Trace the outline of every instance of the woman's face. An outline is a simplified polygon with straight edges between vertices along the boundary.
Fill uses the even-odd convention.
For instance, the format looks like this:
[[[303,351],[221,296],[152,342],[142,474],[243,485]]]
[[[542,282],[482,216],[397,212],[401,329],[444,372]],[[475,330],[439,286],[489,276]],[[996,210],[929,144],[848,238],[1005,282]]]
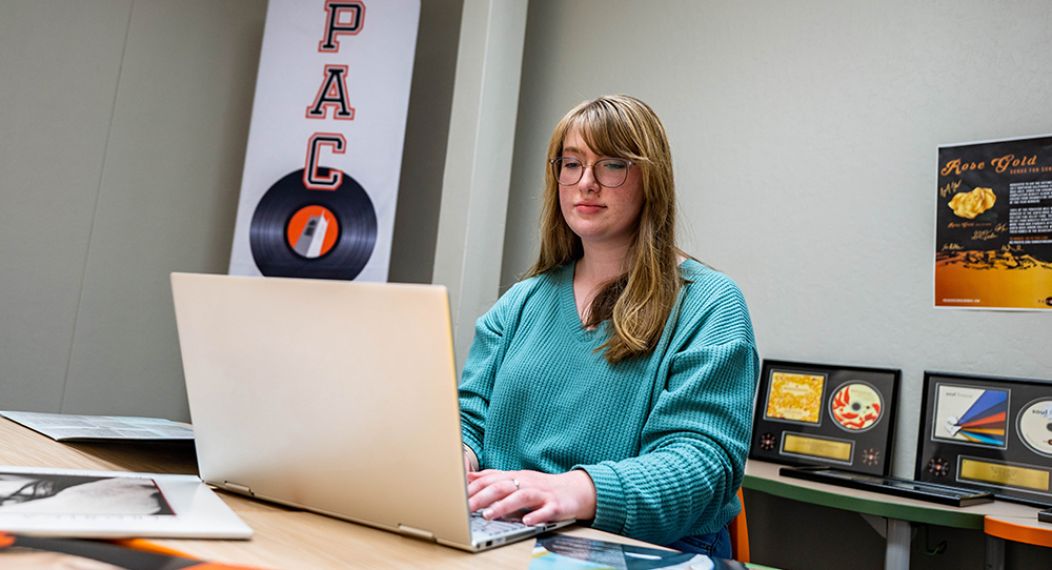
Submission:
[[[622,185],[611,188],[600,185],[596,179],[594,168],[586,167],[580,180],[574,185],[559,185],[560,208],[565,221],[586,247],[596,245],[604,246],[627,247],[631,242],[636,231],[643,202],[641,174],[638,166],[633,164],[628,169],[627,177]],[[587,145],[576,127],[567,132],[563,142],[562,157],[577,158],[587,166],[605,158],[615,158],[595,154]]]

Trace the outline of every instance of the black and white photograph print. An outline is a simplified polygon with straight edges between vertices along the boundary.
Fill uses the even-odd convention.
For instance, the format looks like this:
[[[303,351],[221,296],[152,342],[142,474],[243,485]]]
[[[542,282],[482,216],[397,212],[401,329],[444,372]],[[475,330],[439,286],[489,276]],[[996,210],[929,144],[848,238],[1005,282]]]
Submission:
[[[0,471],[0,514],[104,515],[175,515],[173,510],[153,479],[143,477],[99,476],[72,475],[48,473]]]

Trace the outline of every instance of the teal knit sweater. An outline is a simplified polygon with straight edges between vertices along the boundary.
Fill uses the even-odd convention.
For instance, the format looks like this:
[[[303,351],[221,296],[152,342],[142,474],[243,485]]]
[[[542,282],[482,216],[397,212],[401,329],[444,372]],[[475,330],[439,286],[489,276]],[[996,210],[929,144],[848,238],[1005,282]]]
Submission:
[[[612,365],[596,350],[609,336],[608,321],[590,332],[581,326],[573,294],[571,264],[516,284],[477,322],[475,338],[459,385],[463,440],[479,458],[481,467],[505,470],[530,469],[554,474],[582,468],[590,475],[598,494],[593,527],[665,545],[685,536],[714,532],[725,525],[741,510],[735,494],[742,481],[749,440],[758,359],[747,306],[737,286],[726,276],[689,259],[679,267],[686,282],[654,352]]]

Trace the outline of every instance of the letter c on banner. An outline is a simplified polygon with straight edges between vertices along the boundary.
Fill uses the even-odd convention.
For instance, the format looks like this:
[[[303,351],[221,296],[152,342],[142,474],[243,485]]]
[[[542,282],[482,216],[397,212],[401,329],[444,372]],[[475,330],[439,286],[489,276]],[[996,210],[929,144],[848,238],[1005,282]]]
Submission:
[[[344,154],[346,150],[346,139],[341,133],[315,133],[309,138],[306,161],[303,177],[303,183],[306,188],[313,190],[335,190],[341,185],[343,173],[339,170],[334,168],[319,167],[319,155],[322,147],[330,147],[333,154]]]

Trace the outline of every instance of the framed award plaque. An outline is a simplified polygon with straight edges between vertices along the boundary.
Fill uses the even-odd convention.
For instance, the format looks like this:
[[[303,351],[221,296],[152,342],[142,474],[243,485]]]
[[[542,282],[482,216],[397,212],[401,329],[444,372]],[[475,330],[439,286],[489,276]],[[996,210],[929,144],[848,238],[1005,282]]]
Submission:
[[[751,458],[793,465],[825,465],[848,471],[883,476],[888,475],[893,433],[895,405],[900,375],[899,370],[765,360],[762,367],[750,451]]]
[[[919,436],[915,480],[963,486],[992,492],[997,498],[1045,506],[1052,505],[1052,382],[1033,380],[986,377],[925,371],[923,399],[923,419]]]

